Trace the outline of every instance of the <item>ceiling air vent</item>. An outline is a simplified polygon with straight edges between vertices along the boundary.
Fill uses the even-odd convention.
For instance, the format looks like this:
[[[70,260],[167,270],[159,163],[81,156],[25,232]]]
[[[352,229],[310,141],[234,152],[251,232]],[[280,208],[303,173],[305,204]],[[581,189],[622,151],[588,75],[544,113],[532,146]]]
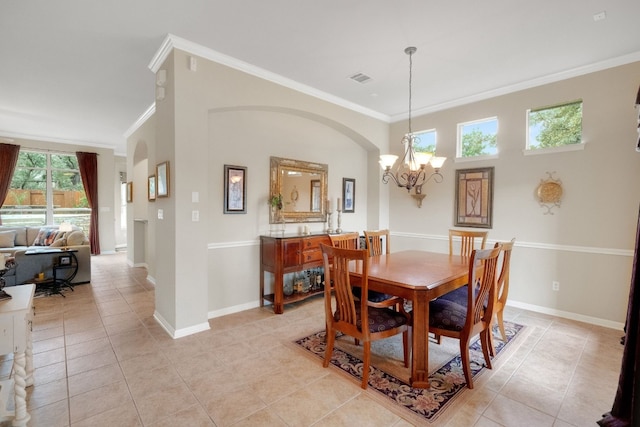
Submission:
[[[366,83],[371,80],[371,77],[368,76],[362,73],[357,73],[349,77],[352,80],[362,84]]]

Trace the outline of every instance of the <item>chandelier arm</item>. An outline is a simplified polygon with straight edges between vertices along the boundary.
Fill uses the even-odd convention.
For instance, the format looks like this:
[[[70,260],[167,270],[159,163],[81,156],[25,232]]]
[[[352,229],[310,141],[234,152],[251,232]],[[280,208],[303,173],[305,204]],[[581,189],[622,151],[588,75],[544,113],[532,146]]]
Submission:
[[[443,175],[437,170],[430,174],[430,176],[425,180],[423,184],[425,184],[432,179],[433,179],[435,183],[441,183],[443,180]]]
[[[382,177],[382,181],[384,184],[388,184],[390,177],[398,186],[402,187],[395,175],[388,170],[385,170]]]

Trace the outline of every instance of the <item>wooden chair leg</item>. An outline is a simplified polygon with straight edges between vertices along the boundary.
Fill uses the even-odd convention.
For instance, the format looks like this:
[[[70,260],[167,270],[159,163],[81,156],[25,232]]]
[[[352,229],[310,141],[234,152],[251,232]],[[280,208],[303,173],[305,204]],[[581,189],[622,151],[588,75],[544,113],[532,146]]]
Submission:
[[[328,367],[330,362],[334,345],[335,337],[335,331],[331,330],[327,331],[326,339],[325,358],[323,363],[323,367]]]
[[[463,370],[468,389],[473,389],[473,382],[470,371],[470,364],[469,343],[469,339],[464,339],[466,338],[461,337],[460,342],[460,348]]]
[[[371,345],[371,341],[367,341],[363,343],[364,350],[363,351],[363,366],[362,381],[361,388],[366,389],[368,385],[369,369],[370,365]]]
[[[492,369],[491,359],[491,355],[495,351],[491,349],[493,348],[491,335],[492,335],[490,327],[480,332],[480,337],[481,345],[487,368]]]
[[[507,341],[506,332],[504,326],[503,316],[503,312],[501,309],[497,314],[498,325],[499,327],[503,342],[504,341],[505,343]]]
[[[409,332],[408,330],[404,332],[403,333],[403,346],[404,364],[405,368],[409,368],[410,350],[410,345],[409,347],[410,339]]]

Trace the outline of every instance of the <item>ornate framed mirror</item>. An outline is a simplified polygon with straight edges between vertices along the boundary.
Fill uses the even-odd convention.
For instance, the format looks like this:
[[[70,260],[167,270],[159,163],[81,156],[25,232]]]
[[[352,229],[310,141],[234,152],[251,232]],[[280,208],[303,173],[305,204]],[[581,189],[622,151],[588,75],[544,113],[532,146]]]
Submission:
[[[328,175],[328,165],[324,164],[276,157],[270,157],[270,200],[280,195],[281,209],[275,208],[270,209],[270,223],[285,222],[326,222],[327,179]]]

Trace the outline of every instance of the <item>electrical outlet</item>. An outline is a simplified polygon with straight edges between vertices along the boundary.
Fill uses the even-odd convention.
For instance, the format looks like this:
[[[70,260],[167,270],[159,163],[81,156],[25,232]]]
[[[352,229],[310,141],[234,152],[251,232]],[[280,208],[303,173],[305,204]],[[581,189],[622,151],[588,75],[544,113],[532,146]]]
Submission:
[[[560,285],[561,284],[557,281],[553,281],[552,284],[552,290],[555,291],[559,291]]]

